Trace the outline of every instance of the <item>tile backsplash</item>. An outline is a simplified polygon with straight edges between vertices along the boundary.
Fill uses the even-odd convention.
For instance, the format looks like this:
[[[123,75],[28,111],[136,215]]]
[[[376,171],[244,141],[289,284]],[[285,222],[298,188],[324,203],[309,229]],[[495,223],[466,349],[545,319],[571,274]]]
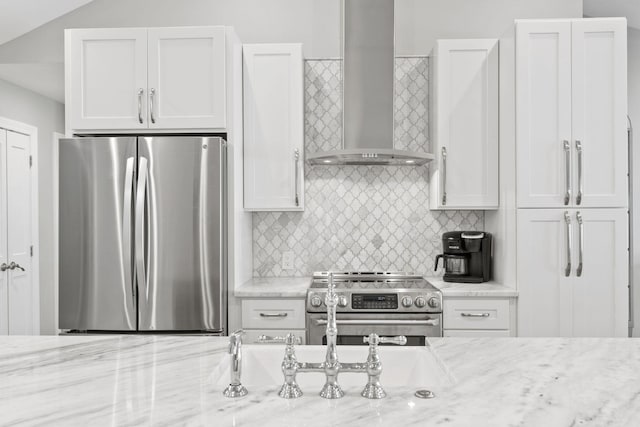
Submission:
[[[425,274],[432,272],[435,255],[441,252],[441,233],[458,229],[481,230],[484,226],[483,211],[430,211],[428,197],[428,167],[384,166],[305,166],[305,212],[258,212],[253,214],[253,270],[256,277],[309,275],[315,270],[400,270]],[[340,147],[342,127],[340,60],[307,60],[305,64],[305,153],[336,149]],[[396,58],[396,85],[394,146],[402,149],[430,151],[428,136],[428,58],[423,57]],[[282,270],[282,253],[292,251],[294,255],[294,269]]]

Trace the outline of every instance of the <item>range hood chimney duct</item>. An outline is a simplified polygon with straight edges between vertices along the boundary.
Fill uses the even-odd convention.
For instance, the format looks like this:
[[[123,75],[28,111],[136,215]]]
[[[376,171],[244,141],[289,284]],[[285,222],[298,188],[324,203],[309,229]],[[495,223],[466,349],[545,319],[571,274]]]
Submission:
[[[435,157],[431,154],[394,149],[394,101],[395,97],[394,84],[394,0],[342,0],[342,12],[343,30],[342,34],[343,114],[343,149],[311,154],[307,158],[310,164],[323,164],[327,165],[348,164],[419,165],[423,165]]]

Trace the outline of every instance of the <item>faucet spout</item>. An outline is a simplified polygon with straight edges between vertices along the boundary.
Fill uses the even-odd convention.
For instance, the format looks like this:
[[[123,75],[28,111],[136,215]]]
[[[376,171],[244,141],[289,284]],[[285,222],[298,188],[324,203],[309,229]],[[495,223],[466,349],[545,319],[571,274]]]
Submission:
[[[326,382],[320,393],[320,397],[331,399],[343,397],[344,393],[337,381],[337,378],[340,371],[340,364],[338,360],[337,349],[337,333],[338,335],[336,316],[336,312],[338,301],[338,297],[335,292],[335,286],[333,282],[333,273],[329,273],[328,282],[328,291],[326,295],[325,302],[327,309],[327,324],[326,328],[327,348],[325,363]]]

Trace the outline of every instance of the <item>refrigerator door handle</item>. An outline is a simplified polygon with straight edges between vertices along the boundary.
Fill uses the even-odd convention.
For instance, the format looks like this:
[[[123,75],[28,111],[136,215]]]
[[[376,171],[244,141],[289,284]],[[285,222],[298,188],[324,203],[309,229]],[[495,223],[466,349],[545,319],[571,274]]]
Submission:
[[[131,225],[132,215],[133,189],[134,171],[134,157],[129,157],[126,161],[123,197],[122,237],[125,278],[125,284],[131,292],[131,305],[134,309],[133,302],[135,298],[135,290],[131,266],[132,256],[131,251],[132,229]],[[126,288],[124,294],[129,295]]]
[[[138,296],[139,311],[148,304],[148,289],[146,279],[144,233],[144,228],[145,224],[144,219],[146,188],[148,176],[148,160],[144,157],[140,157],[139,163],[137,189],[136,193],[135,224],[135,251],[136,273],[138,285]]]

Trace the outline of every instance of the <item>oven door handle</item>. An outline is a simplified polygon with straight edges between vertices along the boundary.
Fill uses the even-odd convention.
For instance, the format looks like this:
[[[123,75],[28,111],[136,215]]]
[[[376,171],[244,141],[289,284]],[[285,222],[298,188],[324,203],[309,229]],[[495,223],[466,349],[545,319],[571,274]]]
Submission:
[[[337,325],[409,325],[414,326],[418,325],[435,326],[439,326],[439,319],[435,319],[421,320],[336,320]],[[314,323],[318,326],[323,325],[327,325],[328,321],[325,319],[314,319]]]

